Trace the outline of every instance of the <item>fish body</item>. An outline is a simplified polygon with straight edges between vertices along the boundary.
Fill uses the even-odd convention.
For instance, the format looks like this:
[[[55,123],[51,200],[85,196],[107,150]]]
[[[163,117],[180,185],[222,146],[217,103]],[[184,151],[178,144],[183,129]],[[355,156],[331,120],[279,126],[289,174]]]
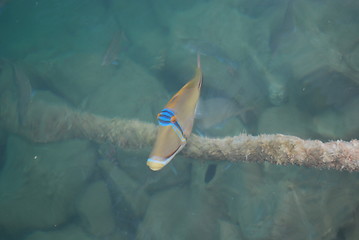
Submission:
[[[170,100],[158,116],[159,127],[154,147],[147,161],[147,165],[153,170],[156,171],[161,169],[171,161],[177,153],[183,149],[192,131],[194,120],[195,112],[200,94],[202,82],[202,73],[200,65],[200,60],[198,55],[198,62],[195,76],[176,93]]]
[[[112,65],[117,65],[118,63],[117,61],[118,59],[121,47],[121,43],[122,33],[121,31],[117,31],[113,36],[110,44],[103,58],[101,66],[109,65],[114,64]]]

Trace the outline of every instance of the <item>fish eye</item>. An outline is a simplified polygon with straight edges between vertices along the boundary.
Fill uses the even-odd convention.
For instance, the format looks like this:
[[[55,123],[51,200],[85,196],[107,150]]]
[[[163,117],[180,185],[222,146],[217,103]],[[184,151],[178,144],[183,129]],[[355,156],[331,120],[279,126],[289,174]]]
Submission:
[[[170,120],[172,122],[170,123],[175,123],[177,121],[175,116],[172,116]]]

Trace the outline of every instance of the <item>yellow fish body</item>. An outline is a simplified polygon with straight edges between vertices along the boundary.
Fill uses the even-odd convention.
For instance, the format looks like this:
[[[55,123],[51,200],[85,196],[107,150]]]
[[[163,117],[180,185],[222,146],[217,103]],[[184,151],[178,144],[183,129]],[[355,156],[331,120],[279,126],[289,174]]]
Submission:
[[[161,169],[170,162],[173,158],[185,145],[192,131],[196,107],[199,99],[202,82],[202,73],[200,65],[200,58],[198,54],[197,67],[195,76],[176,93],[166,105],[162,111],[158,114],[157,118],[160,126],[159,127],[155,144],[153,149],[147,161],[147,165],[151,168],[149,169],[156,171]]]

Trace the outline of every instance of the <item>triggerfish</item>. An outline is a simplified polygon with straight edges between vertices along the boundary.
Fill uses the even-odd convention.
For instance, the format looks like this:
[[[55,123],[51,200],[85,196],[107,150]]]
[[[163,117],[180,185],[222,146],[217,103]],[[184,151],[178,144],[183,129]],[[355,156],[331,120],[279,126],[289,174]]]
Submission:
[[[151,170],[157,171],[161,169],[171,161],[177,153],[183,149],[192,131],[196,109],[200,93],[202,82],[202,73],[200,63],[200,58],[198,53],[197,62],[197,68],[195,74],[195,76],[176,93],[165,106],[164,108],[157,116],[159,127],[154,147],[147,161],[147,164]]]

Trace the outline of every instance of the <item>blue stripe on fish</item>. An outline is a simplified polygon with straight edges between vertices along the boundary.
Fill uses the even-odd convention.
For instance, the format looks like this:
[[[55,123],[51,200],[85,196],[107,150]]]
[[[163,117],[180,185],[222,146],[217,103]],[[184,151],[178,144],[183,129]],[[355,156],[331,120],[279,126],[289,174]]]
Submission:
[[[168,109],[164,109],[161,111],[162,112],[158,114],[158,118],[159,124],[163,126],[167,126],[167,125],[171,124],[171,118],[175,116],[174,112],[172,110]]]
[[[159,114],[161,115],[171,117],[175,115],[173,111],[169,109],[163,109],[161,113]]]
[[[171,119],[174,115],[174,112],[170,110],[166,109],[165,109],[161,111],[162,112],[158,114],[158,121],[161,126],[166,126],[171,124]]]
[[[165,121],[162,119],[158,119],[158,122],[160,126],[166,126],[171,125],[171,122],[169,121]]]
[[[183,131],[181,127],[177,121],[176,121],[172,123],[172,127],[175,127],[176,128],[175,131],[178,130],[179,130],[182,137],[179,137],[182,138],[183,137],[184,139],[183,132]]]
[[[172,110],[164,108],[158,115],[158,121],[159,125],[164,126],[166,126],[171,125],[173,129],[181,140],[182,142],[186,142],[186,138],[184,137],[182,128],[178,122],[179,121],[171,121],[171,118],[176,116]]]
[[[159,114],[158,116],[158,120],[165,121],[169,122],[172,116],[162,115],[164,114]]]

